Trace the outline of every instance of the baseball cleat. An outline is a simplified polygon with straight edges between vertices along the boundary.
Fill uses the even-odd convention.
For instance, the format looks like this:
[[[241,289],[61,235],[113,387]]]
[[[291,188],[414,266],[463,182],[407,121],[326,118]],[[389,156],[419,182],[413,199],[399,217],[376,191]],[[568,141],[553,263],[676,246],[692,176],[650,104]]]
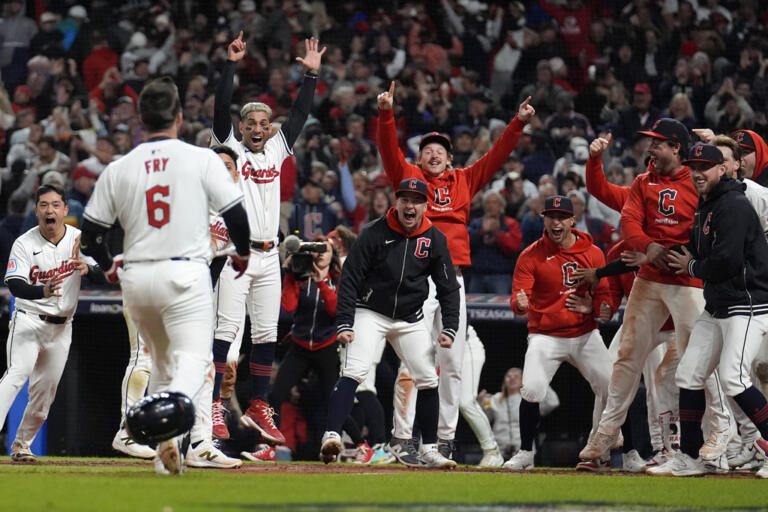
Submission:
[[[762,438],[759,438],[754,441],[753,446],[755,447],[758,458],[760,458],[764,460],[768,459],[768,441]]]
[[[611,448],[616,442],[618,436],[613,436],[597,431],[594,436],[591,437],[586,445],[579,454],[579,459],[585,460],[605,459]]]
[[[437,449],[438,449],[441,455],[447,459],[451,459],[455,448],[454,440],[438,439],[437,445]]]
[[[439,450],[437,444],[424,444],[421,448],[419,458],[422,464],[422,467],[444,469],[453,469],[457,466],[456,462],[445,457]]]
[[[216,447],[213,444],[210,440],[204,440],[197,445],[194,449],[191,444],[187,451],[186,461],[186,465],[191,467],[200,468],[234,469],[242,466],[243,462],[239,459],[229,457]]]
[[[731,468],[738,468],[756,459],[757,457],[757,452],[755,447],[753,443],[742,445],[740,452],[728,458],[728,463]]]
[[[418,455],[413,439],[403,439],[392,437],[387,445],[386,450],[396,458],[398,462],[410,467],[418,467],[422,465]]]
[[[700,458],[694,459],[680,450],[669,463],[669,471],[672,476],[700,476],[710,472],[704,463]]]
[[[179,474],[183,472],[183,460],[180,449],[181,437],[160,442],[157,447],[157,454],[154,460],[156,473],[164,474]]]
[[[124,428],[121,428],[116,434],[112,442],[112,448],[116,451],[131,457],[145,459],[150,459],[154,458],[156,454],[155,450],[145,445],[140,444],[133,440]]]
[[[226,411],[220,399],[212,402],[212,433],[214,438],[224,440],[231,438],[228,430],[224,415]]]
[[[320,455],[320,459],[326,464],[337,461],[340,454],[343,448],[340,435],[336,432],[328,431],[323,436],[321,446]]]
[[[245,458],[254,462],[276,462],[276,448],[267,444],[261,444],[256,447],[256,451],[252,452],[241,452],[241,456]]]
[[[768,479],[768,460],[766,460],[763,464],[761,468],[756,472],[756,477],[764,479]]]
[[[650,459],[646,462],[645,466],[646,472],[649,468],[661,466],[674,456],[674,452],[669,452],[665,447],[664,449],[656,451]]]
[[[257,399],[251,401],[249,407],[240,419],[240,423],[245,427],[251,429],[258,430],[264,439],[275,444],[281,444],[285,443],[285,436],[279,431],[274,422],[275,411],[266,403],[261,400]]]
[[[504,464],[504,460],[502,456],[499,451],[498,447],[494,447],[494,448],[482,450],[484,454],[477,467],[485,468],[500,467]]]
[[[357,464],[369,464],[373,457],[374,451],[368,444],[364,442],[357,446],[355,458],[353,462]]]
[[[633,449],[626,453],[622,454],[622,467],[623,471],[633,473],[641,473],[645,472],[646,466],[646,461],[641,457],[637,451]]]
[[[576,471],[602,472],[606,472],[610,471],[610,459],[596,459],[594,460],[583,460],[576,464]]]
[[[371,459],[370,464],[388,464],[396,461],[397,459],[390,453],[386,449],[386,445],[383,443],[372,446],[374,453]]]
[[[726,453],[727,447],[733,435],[730,429],[727,429],[722,431],[712,430],[699,451],[699,457],[706,461],[716,461],[721,456]]]
[[[37,458],[31,451],[27,450],[21,450],[11,454],[11,461],[15,463],[37,463]]]
[[[511,458],[503,464],[502,468],[514,471],[525,471],[534,469],[534,451],[520,450]]]

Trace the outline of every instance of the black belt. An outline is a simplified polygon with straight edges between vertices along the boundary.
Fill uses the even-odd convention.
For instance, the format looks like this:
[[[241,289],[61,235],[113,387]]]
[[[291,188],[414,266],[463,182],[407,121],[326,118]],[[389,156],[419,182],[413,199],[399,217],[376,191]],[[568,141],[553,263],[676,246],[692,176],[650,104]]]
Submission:
[[[38,317],[42,320],[46,322],[54,324],[59,324],[57,325],[63,324],[67,321],[67,317],[54,316],[41,314],[38,314]],[[15,310],[23,314],[28,314],[24,310],[19,309]]]
[[[265,252],[273,249],[276,245],[274,241],[256,241],[250,240],[250,248],[259,251]]]

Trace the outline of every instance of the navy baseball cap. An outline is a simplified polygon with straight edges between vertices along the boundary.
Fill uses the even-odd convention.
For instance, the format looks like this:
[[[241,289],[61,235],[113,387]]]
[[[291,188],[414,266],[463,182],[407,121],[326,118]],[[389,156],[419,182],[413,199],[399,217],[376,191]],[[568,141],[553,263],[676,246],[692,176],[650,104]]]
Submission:
[[[436,143],[440,144],[444,146],[447,152],[451,153],[451,142],[449,138],[437,132],[432,132],[422,137],[419,147],[420,152],[427,144],[432,143]]]
[[[428,191],[427,186],[425,182],[419,179],[415,178],[408,178],[401,181],[398,186],[397,190],[394,192],[397,197],[400,193],[407,192],[412,192],[417,193],[421,195],[426,199],[428,198]]]
[[[744,150],[748,152],[756,151],[756,145],[752,136],[748,131],[744,130],[738,130],[731,133],[731,138],[735,140],[741,147]]]
[[[655,122],[649,131],[637,131],[638,134],[646,135],[654,138],[658,138],[682,144],[688,144],[690,140],[689,132],[685,126],[680,122],[674,119],[668,118],[661,118]]]
[[[692,146],[689,151],[689,158],[681,162],[685,165],[689,165],[693,163],[707,163],[713,166],[724,163],[724,157],[720,149],[713,145],[699,142]]]
[[[563,213],[572,216],[574,215],[573,203],[569,197],[558,195],[548,197],[545,201],[544,209],[542,210],[542,214],[545,215],[549,213]]]

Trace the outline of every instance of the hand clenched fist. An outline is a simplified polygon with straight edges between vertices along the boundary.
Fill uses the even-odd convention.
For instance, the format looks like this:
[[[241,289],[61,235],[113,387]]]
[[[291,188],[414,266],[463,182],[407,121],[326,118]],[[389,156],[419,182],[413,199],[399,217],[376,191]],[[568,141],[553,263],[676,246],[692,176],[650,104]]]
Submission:
[[[527,309],[529,305],[529,301],[527,296],[524,290],[520,290],[516,296],[516,307],[518,312],[522,313]]]
[[[612,139],[612,135],[613,134],[609,133],[604,137],[597,138],[593,140],[589,147],[589,153],[590,157],[595,158],[600,156],[608,146]]]

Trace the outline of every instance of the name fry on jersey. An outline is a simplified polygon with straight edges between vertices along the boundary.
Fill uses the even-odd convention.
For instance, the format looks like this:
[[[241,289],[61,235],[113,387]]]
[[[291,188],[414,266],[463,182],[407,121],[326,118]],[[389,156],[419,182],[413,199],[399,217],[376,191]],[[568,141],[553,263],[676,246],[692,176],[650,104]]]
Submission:
[[[169,158],[164,158],[160,159],[158,158],[154,158],[156,159],[146,160],[144,166],[145,164],[146,173],[148,174],[151,172],[165,172],[166,168]]]
[[[58,275],[63,277],[67,277],[75,272],[76,264],[72,261],[64,261],[59,267],[45,271],[40,271],[38,266],[33,266],[30,270],[30,279],[33,285],[37,283],[39,279],[42,282],[46,282]]]

